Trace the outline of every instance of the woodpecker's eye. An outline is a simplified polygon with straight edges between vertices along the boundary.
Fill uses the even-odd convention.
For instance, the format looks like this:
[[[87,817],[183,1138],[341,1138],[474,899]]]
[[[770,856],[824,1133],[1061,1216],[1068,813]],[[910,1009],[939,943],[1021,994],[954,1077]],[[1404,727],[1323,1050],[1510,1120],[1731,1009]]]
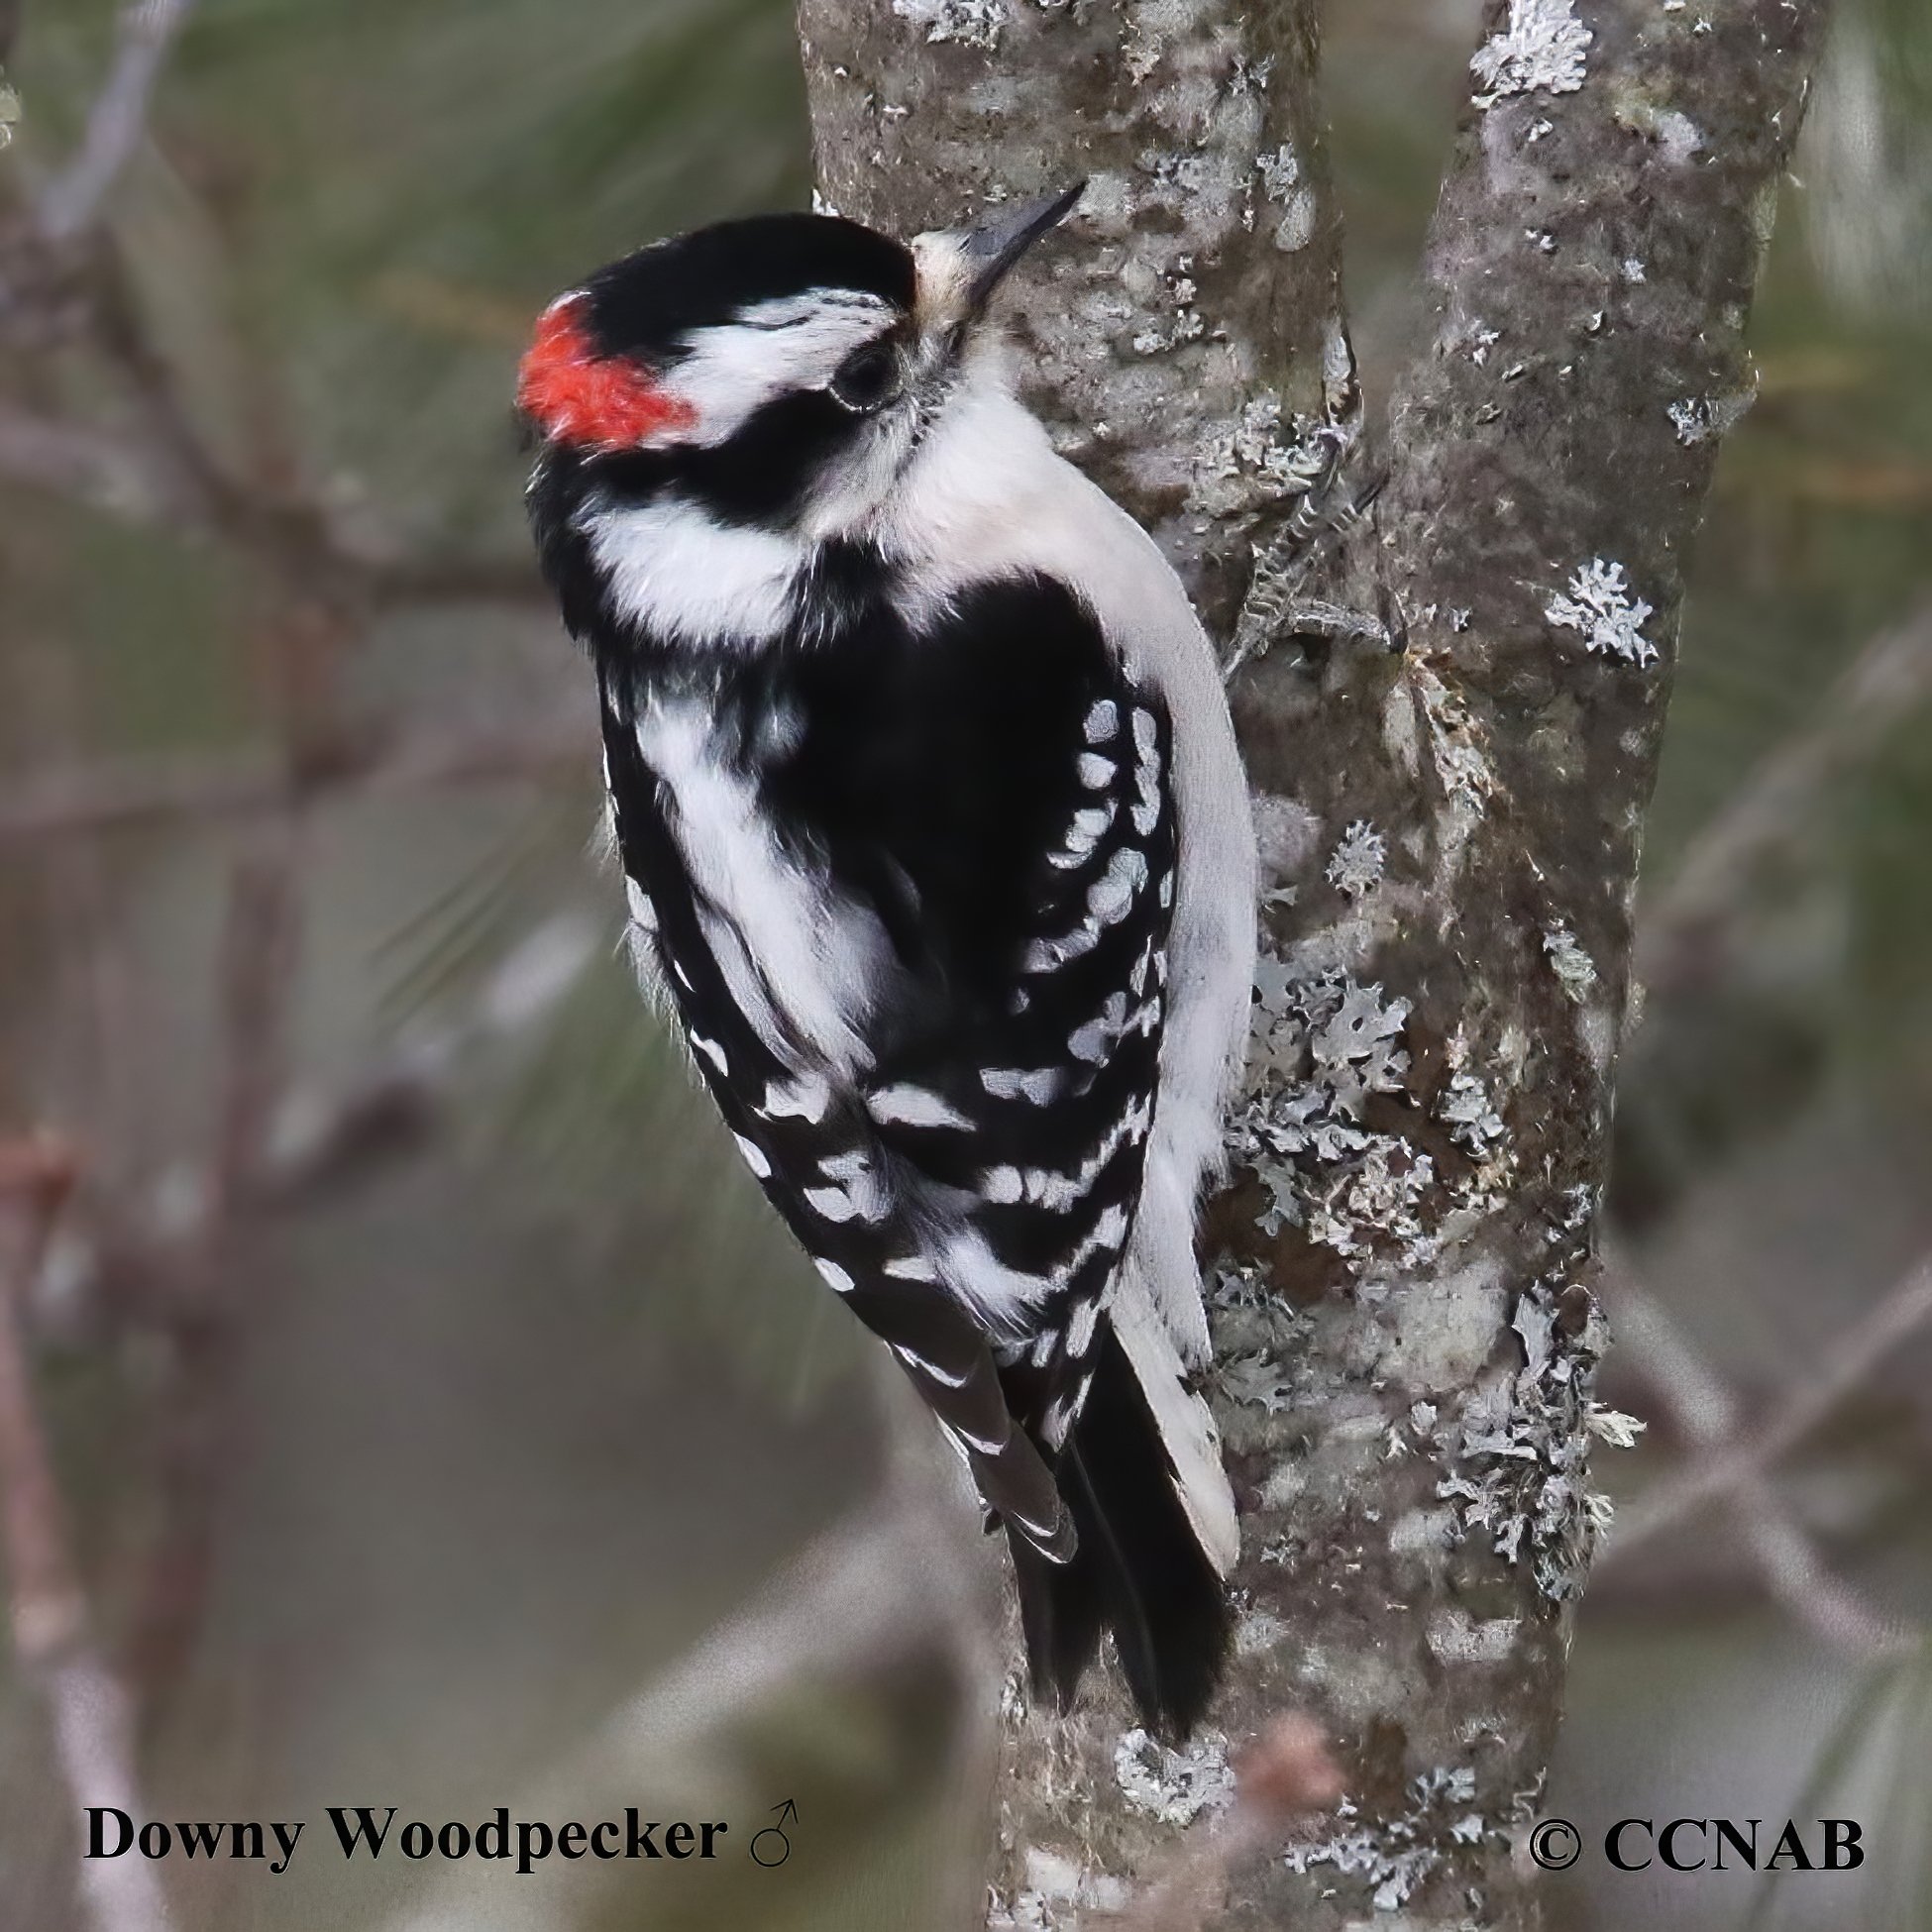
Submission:
[[[880,338],[855,350],[840,365],[828,386],[833,399],[853,414],[869,414],[897,398],[903,386],[903,368],[896,344],[889,338]]]

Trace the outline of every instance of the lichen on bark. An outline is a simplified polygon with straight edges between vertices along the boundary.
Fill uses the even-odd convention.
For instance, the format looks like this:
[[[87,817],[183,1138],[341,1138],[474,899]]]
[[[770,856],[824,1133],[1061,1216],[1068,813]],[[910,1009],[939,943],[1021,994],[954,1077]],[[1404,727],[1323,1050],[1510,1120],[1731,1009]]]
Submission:
[[[1213,1831],[1231,1746],[1291,1705],[1329,1725],[1349,1783],[1344,1805],[1234,1878],[1223,1924],[1342,1928],[1390,1913],[1416,1928],[1534,1923],[1533,1870],[1522,1853],[1559,1714],[1567,1626],[1602,1515],[1586,1467],[1591,1436],[1620,1433],[1589,1395],[1602,1336],[1590,1287],[1617,1048],[1629,992],[1630,905],[1676,649],[1684,561],[1731,409],[1683,402],[1750,394],[1743,328],[1825,16],[1810,0],[1662,10],[1647,0],[1488,9],[1427,251],[1428,342],[1396,379],[1385,433],[1363,437],[1342,309],[1340,235],[1317,105],[1318,11],[1306,0],[988,0],[969,23],[943,8],[800,0],[822,194],[840,210],[905,234],[1086,175],[1086,211],[1011,301],[1023,387],[1067,451],[1157,534],[1228,654],[1266,870],[1250,1088],[1233,1135],[1234,1182],[1207,1218],[1216,1402],[1244,1518],[1236,1659],[1196,1758],[1169,1760],[1138,1738],[1117,1684],[1099,1679],[1065,1721],[1007,1698],[993,1923],[1065,1928],[1118,1906],[1187,1832]],[[1388,482],[1371,515],[1309,551],[1310,484],[1383,463]]]

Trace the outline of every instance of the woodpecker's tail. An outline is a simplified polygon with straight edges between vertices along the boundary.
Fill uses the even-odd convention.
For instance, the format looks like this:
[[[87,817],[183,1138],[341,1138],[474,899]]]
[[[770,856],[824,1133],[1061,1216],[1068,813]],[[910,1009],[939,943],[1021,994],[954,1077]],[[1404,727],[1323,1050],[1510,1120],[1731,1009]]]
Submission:
[[[1095,1659],[1103,1631],[1112,1630],[1121,1666],[1145,1728],[1166,1740],[1179,1741],[1198,1723],[1218,1681],[1228,1650],[1231,1621],[1222,1580],[1236,1548],[1233,1502],[1205,1404],[1186,1389],[1171,1345],[1148,1349],[1128,1308],[1127,1332],[1109,1332],[1097,1342],[1092,1386],[1059,1463],[1058,1478],[1078,1532],[1078,1547],[1070,1561],[1051,1563],[1016,1534],[1010,1536],[1035,1696],[1068,1708],[1082,1673]],[[1203,1445],[1212,1446],[1211,1472],[1202,1462]],[[1142,1362],[1141,1355],[1163,1352],[1166,1360]]]

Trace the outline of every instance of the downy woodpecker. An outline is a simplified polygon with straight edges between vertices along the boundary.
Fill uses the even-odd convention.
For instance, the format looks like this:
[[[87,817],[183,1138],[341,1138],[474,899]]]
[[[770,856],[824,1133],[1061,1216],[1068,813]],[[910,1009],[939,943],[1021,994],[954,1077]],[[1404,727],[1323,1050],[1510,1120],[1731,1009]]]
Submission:
[[[547,308],[521,366],[518,407],[540,445],[527,500],[544,571],[598,677],[607,785],[639,964],[676,1010],[700,1074],[757,1179],[828,1283],[902,1362],[1010,1538],[1036,1694],[1068,1700],[1107,1628],[1145,1723],[1171,1738],[1197,1722],[1225,1658],[1236,1518],[1212,1416],[1187,1379],[1209,1354],[1192,1227],[1246,1035],[1255,921],[1252,832],[1241,768],[1213,654],[1180,584],[1147,534],[1065,460],[1011,392],[988,298],[1021,253],[1073,208],[1079,189],[906,244],[832,215],[777,215],[727,223],[643,249],[598,271]]]

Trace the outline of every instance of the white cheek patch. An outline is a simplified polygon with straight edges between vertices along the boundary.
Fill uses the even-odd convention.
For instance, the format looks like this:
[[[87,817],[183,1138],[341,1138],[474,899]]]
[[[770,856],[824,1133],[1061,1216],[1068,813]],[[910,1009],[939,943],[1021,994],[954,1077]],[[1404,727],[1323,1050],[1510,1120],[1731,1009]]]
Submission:
[[[747,307],[734,321],[694,331],[687,340],[690,353],[667,372],[662,385],[667,395],[693,407],[698,423],[678,440],[706,448],[728,441],[758,409],[785,392],[825,388],[847,355],[891,327],[897,312],[883,298],[861,290],[822,288]]]
[[[669,642],[753,645],[769,641],[783,630],[792,612],[795,587],[810,556],[805,543],[784,533],[717,522],[696,505],[669,497],[633,508],[593,498],[576,518],[621,618]]]

